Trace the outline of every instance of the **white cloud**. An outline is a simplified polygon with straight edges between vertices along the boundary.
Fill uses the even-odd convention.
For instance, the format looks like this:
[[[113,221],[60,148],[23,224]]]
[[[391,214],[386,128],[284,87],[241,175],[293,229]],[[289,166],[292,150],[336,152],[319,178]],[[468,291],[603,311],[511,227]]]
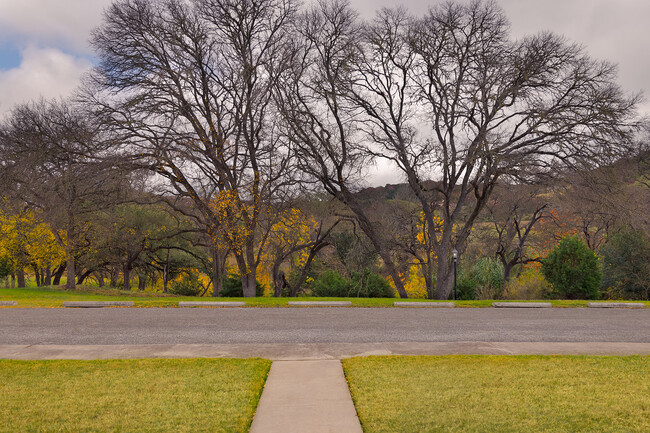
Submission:
[[[36,44],[50,46],[54,44],[63,46],[74,51],[87,54],[92,53],[87,40],[92,29],[101,23],[102,11],[112,2],[110,0],[0,0],[0,38],[17,40],[22,43]]]
[[[55,49],[42,49],[28,46],[22,53],[22,62],[18,67],[4,71],[0,69],[0,115],[10,110],[13,105],[42,97],[51,98],[68,95],[78,86],[81,76],[92,66],[87,60],[79,59]]]

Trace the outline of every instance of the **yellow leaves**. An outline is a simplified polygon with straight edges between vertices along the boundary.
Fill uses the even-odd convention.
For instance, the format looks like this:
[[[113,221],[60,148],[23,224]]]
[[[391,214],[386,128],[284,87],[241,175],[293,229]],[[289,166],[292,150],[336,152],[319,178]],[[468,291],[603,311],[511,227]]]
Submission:
[[[437,215],[434,215],[432,219],[433,225],[431,228],[427,223],[424,212],[420,212],[419,219],[416,229],[416,239],[419,245],[425,248],[430,247],[431,242],[430,241],[435,236],[436,242],[440,242],[442,239],[444,228],[444,220]],[[457,233],[457,225],[452,225],[452,237]]]
[[[244,244],[251,234],[254,227],[251,227],[251,220],[246,216],[253,212],[252,206],[245,203],[240,199],[239,194],[237,190],[225,190],[220,192],[210,201],[209,206],[216,215],[214,239],[212,240],[218,244],[225,240],[229,248],[233,250],[237,255],[242,253]]]
[[[400,273],[400,276],[404,282],[404,286],[409,298],[418,298],[423,299],[427,298],[426,282],[422,273],[422,268],[418,265],[412,264],[409,269],[407,275]],[[395,290],[395,283],[390,275],[386,279],[393,289]]]
[[[62,261],[65,256],[63,249],[57,242],[48,225],[44,223],[34,211],[26,211],[20,214],[10,214],[0,213],[0,253],[9,256],[15,263],[26,264],[27,260],[34,262],[41,266],[47,266]]]

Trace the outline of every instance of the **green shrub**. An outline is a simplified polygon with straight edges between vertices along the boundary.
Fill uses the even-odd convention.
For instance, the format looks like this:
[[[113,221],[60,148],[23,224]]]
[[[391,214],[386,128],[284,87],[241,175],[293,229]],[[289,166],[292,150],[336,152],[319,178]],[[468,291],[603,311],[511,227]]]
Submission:
[[[598,291],[601,283],[602,275],[595,255],[579,237],[564,237],[542,262],[542,271],[546,279],[552,286],[549,296],[565,299],[596,299],[600,296]]]
[[[471,279],[475,282],[475,291],[477,299],[501,299],[503,294],[504,286],[504,268],[501,262],[494,258],[483,257],[475,263],[470,272]]]
[[[170,293],[183,296],[199,296],[203,292],[204,288],[198,279],[198,274],[191,272],[191,273],[183,275],[180,280],[177,280],[170,283],[169,290]]]
[[[226,278],[224,278],[223,283],[222,290],[220,294],[221,297],[243,297],[243,293],[242,280],[240,275],[235,274],[231,274]],[[258,281],[256,281],[256,296],[260,297],[264,295],[264,286]]]
[[[650,242],[641,232],[628,228],[609,238],[601,250],[603,261],[603,287],[606,288],[607,297],[611,299],[641,299],[650,300]]]
[[[470,272],[459,271],[457,278],[457,300],[477,300],[477,295],[476,291],[477,287],[477,283],[472,277]],[[449,299],[453,299],[453,285],[452,287],[452,292]]]
[[[395,294],[393,289],[387,281],[387,280],[380,275],[366,270],[365,272],[353,274],[352,283],[347,296],[351,296],[371,298],[394,298]]]
[[[312,287],[312,295],[319,297],[348,297],[351,287],[351,282],[334,270],[328,269],[320,274],[314,281]]]

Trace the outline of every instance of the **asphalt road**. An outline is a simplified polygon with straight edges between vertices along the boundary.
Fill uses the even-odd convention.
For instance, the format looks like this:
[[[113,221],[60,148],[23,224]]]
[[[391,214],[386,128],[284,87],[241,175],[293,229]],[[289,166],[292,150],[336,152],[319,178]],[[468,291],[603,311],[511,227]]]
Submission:
[[[450,309],[350,308],[199,308],[125,308],[79,309],[47,308],[37,309],[1,308],[0,313],[0,345],[76,345],[281,343],[288,344],[333,343],[428,342],[613,342],[650,343],[650,310],[569,308],[527,309],[462,308]]]

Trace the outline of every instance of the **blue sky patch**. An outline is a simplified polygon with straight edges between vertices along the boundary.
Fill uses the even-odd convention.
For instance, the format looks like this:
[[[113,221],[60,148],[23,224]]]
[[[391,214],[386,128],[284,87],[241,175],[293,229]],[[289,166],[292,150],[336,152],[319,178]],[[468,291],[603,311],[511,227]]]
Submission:
[[[21,51],[16,47],[8,43],[0,43],[0,70],[7,70],[15,68],[19,66],[22,60]]]

